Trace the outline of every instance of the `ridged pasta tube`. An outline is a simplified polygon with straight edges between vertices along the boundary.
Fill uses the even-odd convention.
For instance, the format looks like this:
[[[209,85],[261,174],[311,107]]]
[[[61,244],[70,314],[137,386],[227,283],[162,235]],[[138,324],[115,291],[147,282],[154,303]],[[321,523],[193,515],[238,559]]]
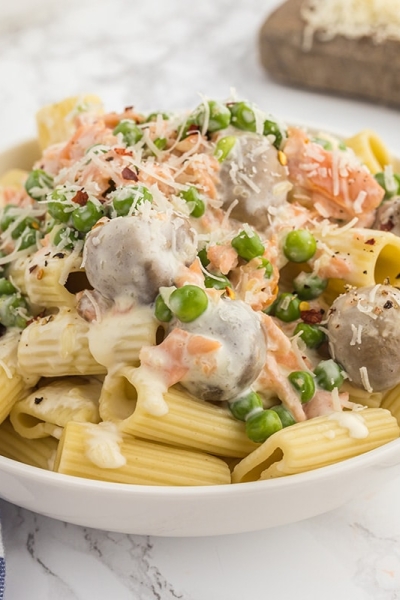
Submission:
[[[175,448],[137,439],[129,435],[120,433],[116,424],[102,422],[98,425],[70,422],[65,429],[59,445],[54,469],[60,473],[81,477],[120,483],[154,485],[192,486],[230,484],[230,469],[224,461],[208,454]]]
[[[55,438],[51,437],[29,440],[31,439],[23,438],[14,430],[8,418],[0,426],[0,455],[10,459],[18,461],[31,466],[49,470],[53,470],[54,463],[58,442]]]
[[[10,329],[0,340],[0,424],[8,416],[14,404],[28,388],[28,383],[24,381],[23,376],[17,372],[17,350],[19,339],[19,331],[15,329]],[[35,376],[31,381],[32,385],[38,381]]]
[[[360,287],[369,286],[382,283],[388,278],[392,285],[396,285],[400,271],[400,238],[389,232],[358,228],[350,228],[344,231],[329,228],[313,231],[314,236],[325,246],[326,252],[314,262],[313,268],[317,271],[324,268],[324,261],[334,260],[343,261],[344,268],[339,271],[337,277],[331,277],[325,296],[331,302],[338,294],[343,293],[345,284]]]
[[[18,348],[18,366],[21,373],[29,375],[35,374],[39,376],[47,377],[75,375],[83,375],[104,374],[106,369],[96,361],[89,350],[88,339],[89,324],[77,314],[75,310],[64,307],[60,309],[59,313],[41,318],[34,321],[23,330]]]
[[[400,431],[396,420],[389,411],[381,408],[367,408],[360,411],[337,412],[305,421],[283,429],[273,435],[256,450],[237,464],[232,473],[232,482],[237,483],[285,476],[312,470],[339,462],[364,453],[398,438]]]
[[[76,295],[67,290],[65,285],[71,273],[85,277],[83,270],[80,268],[82,260],[79,252],[74,252],[58,251],[54,248],[48,247],[44,247],[33,255],[25,267],[24,282],[26,293],[34,304],[48,308],[58,308],[63,306],[72,307],[76,305]]]
[[[167,415],[159,416],[153,415],[146,411],[136,400],[136,391],[129,381],[129,377],[133,373],[132,369],[126,368],[117,373],[106,377],[100,399],[100,413],[103,420],[111,420],[120,423],[121,430],[140,438],[151,440],[179,447],[192,448],[222,456],[231,457],[244,457],[256,448],[257,444],[249,440],[245,432],[244,424],[234,419],[226,408],[216,406],[210,403],[195,399],[185,392],[172,387],[164,396],[168,409]]]
[[[383,171],[385,166],[391,164],[391,157],[387,148],[381,139],[374,131],[367,129],[361,131],[352,137],[345,140],[345,144],[354,151],[357,156],[368,168],[373,174]]]
[[[159,323],[154,316],[154,312],[150,307],[138,306],[124,313],[115,314],[111,312],[102,317],[100,321],[91,323],[88,335],[88,340],[90,351],[97,361],[106,367],[115,369],[115,365],[124,365],[139,366],[139,354],[142,347],[156,344],[156,334]]]
[[[98,408],[98,401],[101,391],[102,383],[94,378],[72,377],[63,379],[57,379],[41,386],[25,398],[15,403],[10,415],[10,420],[15,430],[23,437],[32,439],[45,437],[49,435],[60,439],[63,427],[70,421],[99,423],[100,419]]]
[[[381,404],[381,407],[386,409],[390,411],[400,425],[400,385],[397,385],[386,393],[385,394]]]

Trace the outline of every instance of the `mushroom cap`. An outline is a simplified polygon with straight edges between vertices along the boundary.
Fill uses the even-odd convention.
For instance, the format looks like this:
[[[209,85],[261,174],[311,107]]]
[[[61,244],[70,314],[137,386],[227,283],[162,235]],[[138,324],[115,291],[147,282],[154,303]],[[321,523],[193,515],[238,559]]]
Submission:
[[[246,133],[237,136],[237,141],[234,147],[221,167],[219,193],[223,203],[223,209],[227,210],[236,199],[238,202],[231,212],[231,217],[262,229],[268,228],[271,216],[268,211],[269,206],[278,206],[286,201],[287,188],[277,185],[287,181],[287,169],[279,163],[277,150],[266,137],[254,134]]]
[[[329,312],[327,325],[331,352],[335,360],[342,365],[353,384],[368,391],[380,391],[391,388],[400,383],[400,291],[393,286],[381,284],[377,285],[351,290],[337,298],[333,303]]]
[[[259,315],[242,301],[225,298],[221,298],[216,302],[210,301],[207,310],[197,319],[189,323],[172,322],[170,327],[177,326],[192,333],[215,339],[221,342],[221,348],[217,351],[216,362],[216,368],[210,372],[205,373],[200,364],[192,363],[188,372],[180,382],[191,394],[204,400],[217,401],[227,401],[235,399],[247,390],[260,374],[266,359],[267,343]]]
[[[118,297],[128,296],[141,304],[148,304],[154,301],[160,286],[171,286],[183,266],[189,266],[195,260],[197,252],[197,239],[195,231],[191,228],[189,220],[185,216],[174,213],[162,213],[152,210],[145,214],[139,213],[129,217],[119,217],[108,221],[92,230],[87,236],[84,249],[84,264],[88,280],[95,290],[99,291],[105,298],[113,300]]]

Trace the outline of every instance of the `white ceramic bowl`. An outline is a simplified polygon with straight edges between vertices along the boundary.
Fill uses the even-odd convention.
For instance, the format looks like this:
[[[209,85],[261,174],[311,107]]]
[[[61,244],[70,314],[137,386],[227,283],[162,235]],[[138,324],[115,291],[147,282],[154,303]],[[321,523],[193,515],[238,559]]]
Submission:
[[[166,487],[119,484],[88,480],[49,472],[0,457],[0,496],[11,502],[49,517],[84,526],[119,532],[159,536],[209,536],[245,532],[265,529],[302,520],[335,509],[364,492],[371,491],[392,478],[394,469],[398,472],[400,460],[400,439],[374,450],[344,462],[305,473],[267,481],[221,486],[191,487]]]
[[[358,495],[376,488],[393,477],[393,471],[399,472],[400,456],[400,439],[377,449],[340,463],[305,473],[267,481],[221,486],[193,487],[165,487],[116,484],[77,478],[31,467],[0,456],[0,496],[10,502],[46,516],[83,526],[126,533],[161,536],[207,536],[254,531],[299,521],[331,510],[341,506]],[[38,155],[37,142],[27,142],[0,154],[0,174],[13,167],[29,169]]]

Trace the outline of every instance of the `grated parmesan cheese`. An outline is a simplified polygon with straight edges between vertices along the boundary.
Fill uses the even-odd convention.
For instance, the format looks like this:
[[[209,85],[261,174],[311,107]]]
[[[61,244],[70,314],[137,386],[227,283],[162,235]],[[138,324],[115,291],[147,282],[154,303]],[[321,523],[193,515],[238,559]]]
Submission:
[[[380,43],[388,39],[400,40],[400,0],[306,0],[301,9],[301,15],[306,23],[303,36],[303,50],[311,50],[314,34],[318,31],[318,39],[322,41],[329,41],[339,35],[350,39],[358,39],[365,36],[371,37],[375,43]]]
[[[360,323],[357,327],[353,324],[351,324],[352,334],[352,338],[350,342],[351,347],[352,346],[357,344],[361,344],[361,336],[363,327]]]
[[[373,390],[370,384],[368,374],[367,368],[364,366],[359,368],[361,380],[364,387],[367,392],[371,393],[374,391]]]

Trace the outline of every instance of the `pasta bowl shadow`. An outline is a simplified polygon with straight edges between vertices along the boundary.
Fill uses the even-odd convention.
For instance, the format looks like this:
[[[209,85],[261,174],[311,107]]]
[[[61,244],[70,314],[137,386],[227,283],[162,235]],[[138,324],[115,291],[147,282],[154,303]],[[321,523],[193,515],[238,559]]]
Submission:
[[[82,526],[130,534],[177,537],[224,535],[261,530],[296,522],[339,508],[361,494],[370,492],[387,482],[400,472],[400,439],[384,446],[340,463],[305,473],[270,480],[230,485],[195,487],[149,486],[111,483],[68,476],[25,465],[0,456],[0,496],[10,502],[48,517]]]

